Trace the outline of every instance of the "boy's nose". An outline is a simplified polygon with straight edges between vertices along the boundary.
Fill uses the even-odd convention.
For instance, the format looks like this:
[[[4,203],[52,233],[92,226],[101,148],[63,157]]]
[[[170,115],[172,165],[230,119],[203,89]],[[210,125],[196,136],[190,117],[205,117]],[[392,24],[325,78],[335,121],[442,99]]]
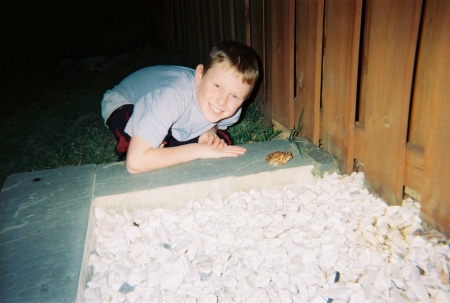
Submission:
[[[219,95],[217,100],[219,105],[223,105],[226,104],[227,96],[226,94],[223,94]]]

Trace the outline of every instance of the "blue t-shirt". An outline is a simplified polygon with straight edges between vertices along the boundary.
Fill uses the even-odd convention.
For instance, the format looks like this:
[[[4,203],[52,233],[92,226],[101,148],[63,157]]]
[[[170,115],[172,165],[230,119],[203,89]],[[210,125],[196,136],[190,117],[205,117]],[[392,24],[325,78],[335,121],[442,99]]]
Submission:
[[[152,66],[138,70],[123,80],[111,90],[106,92],[102,101],[102,114],[105,121],[113,111],[124,104],[135,104],[134,111],[124,131],[131,136],[136,135],[144,139],[155,149],[160,145],[170,129],[174,138],[181,142],[196,138],[216,125],[221,129],[225,129],[238,121],[241,113],[240,108],[234,116],[222,120],[217,123],[212,123],[206,120],[197,102],[195,94],[195,69],[178,66]]]

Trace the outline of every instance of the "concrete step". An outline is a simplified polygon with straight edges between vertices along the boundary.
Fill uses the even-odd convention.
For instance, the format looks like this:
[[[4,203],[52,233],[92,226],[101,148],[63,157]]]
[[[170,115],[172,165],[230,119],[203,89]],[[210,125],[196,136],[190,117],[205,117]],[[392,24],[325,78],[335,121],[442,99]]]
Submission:
[[[70,167],[9,175],[0,194],[0,205],[2,209],[0,216],[0,302],[82,302],[83,290],[89,277],[88,266],[88,257],[91,251],[95,249],[95,222],[92,209],[96,207],[111,207],[130,210],[143,208],[166,207],[176,208],[193,199],[202,199],[210,195],[226,195],[233,192],[281,186],[285,184],[305,183],[316,175],[337,171],[332,158],[306,140],[297,139],[302,151],[303,158],[294,145],[285,140],[276,140],[265,142],[246,144],[247,154],[236,158],[199,160],[143,174],[131,175],[127,173],[123,162],[105,164]],[[265,155],[278,150],[292,152],[295,157],[285,165],[276,167],[268,165],[265,160]]]

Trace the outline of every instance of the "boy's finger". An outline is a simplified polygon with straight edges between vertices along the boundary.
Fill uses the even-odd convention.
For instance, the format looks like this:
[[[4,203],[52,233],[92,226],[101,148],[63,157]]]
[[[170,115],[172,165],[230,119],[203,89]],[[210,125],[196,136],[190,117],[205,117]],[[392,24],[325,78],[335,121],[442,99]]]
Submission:
[[[227,146],[222,149],[225,151],[230,152],[238,154],[244,154],[246,151],[246,149],[242,147],[238,146],[235,146],[231,145],[233,146]]]

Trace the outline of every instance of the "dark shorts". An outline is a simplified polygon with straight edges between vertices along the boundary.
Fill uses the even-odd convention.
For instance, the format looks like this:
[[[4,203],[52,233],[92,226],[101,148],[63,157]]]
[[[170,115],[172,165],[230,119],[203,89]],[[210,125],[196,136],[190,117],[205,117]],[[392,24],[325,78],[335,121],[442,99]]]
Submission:
[[[135,105],[129,104],[122,106],[114,111],[107,120],[106,124],[113,135],[117,142],[115,149],[115,152],[120,162],[126,159],[126,155],[129,145],[131,138],[124,130],[133,112],[134,106]],[[171,130],[169,130],[168,133],[162,143],[166,147],[170,147],[183,145],[198,142],[198,137],[194,138],[190,140],[181,142],[172,137]],[[225,130],[218,130],[217,133],[218,137],[222,139],[229,145],[233,145],[233,141],[231,136],[229,132]]]

